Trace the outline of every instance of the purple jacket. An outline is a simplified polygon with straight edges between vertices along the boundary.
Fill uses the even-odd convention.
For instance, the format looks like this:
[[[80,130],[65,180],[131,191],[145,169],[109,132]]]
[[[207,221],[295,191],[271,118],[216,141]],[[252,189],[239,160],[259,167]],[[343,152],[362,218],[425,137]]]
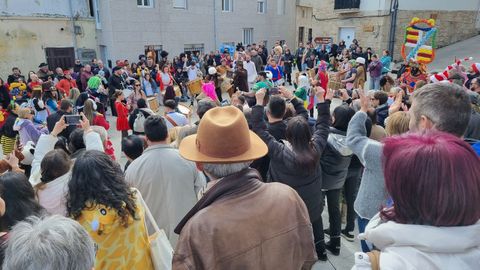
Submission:
[[[381,62],[377,60],[378,61],[371,62],[368,67],[368,71],[370,72],[370,76],[373,78],[377,78],[381,76],[381,74],[383,66]]]
[[[36,127],[31,120],[18,118],[14,125],[13,130],[15,130],[19,132],[20,139],[20,143],[25,146],[28,141],[32,141],[35,145],[36,144],[41,134],[48,134],[48,130],[45,128],[41,128],[41,129]]]

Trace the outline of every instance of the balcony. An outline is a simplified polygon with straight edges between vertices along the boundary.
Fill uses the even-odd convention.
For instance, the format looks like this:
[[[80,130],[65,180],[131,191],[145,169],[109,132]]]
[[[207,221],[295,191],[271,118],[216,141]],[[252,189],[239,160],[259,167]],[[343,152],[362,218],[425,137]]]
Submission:
[[[334,0],[334,12],[337,13],[341,14],[354,13],[359,12],[360,2],[360,0]]]

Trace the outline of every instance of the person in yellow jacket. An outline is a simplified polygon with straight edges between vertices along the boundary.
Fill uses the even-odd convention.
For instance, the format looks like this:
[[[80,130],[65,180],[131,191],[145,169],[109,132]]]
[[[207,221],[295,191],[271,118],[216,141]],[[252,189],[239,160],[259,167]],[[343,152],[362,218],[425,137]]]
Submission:
[[[78,221],[89,233],[98,248],[96,256],[95,270],[128,270],[132,269],[153,270],[153,263],[151,258],[149,241],[145,224],[145,210],[141,202],[140,197],[136,190],[130,189],[127,185],[120,165],[103,152],[97,151],[88,151],[82,156],[77,159],[72,171],[72,177],[68,184],[67,209],[68,215]]]

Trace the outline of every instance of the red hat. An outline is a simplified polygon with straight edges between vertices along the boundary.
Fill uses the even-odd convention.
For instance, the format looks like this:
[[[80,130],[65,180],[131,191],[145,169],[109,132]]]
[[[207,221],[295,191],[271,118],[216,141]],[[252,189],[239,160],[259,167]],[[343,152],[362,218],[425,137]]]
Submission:
[[[471,65],[472,70],[477,74],[480,73],[480,63],[475,63]]]
[[[438,73],[436,74],[435,74],[430,77],[430,81],[433,83],[440,82],[448,79],[447,78],[443,73]]]

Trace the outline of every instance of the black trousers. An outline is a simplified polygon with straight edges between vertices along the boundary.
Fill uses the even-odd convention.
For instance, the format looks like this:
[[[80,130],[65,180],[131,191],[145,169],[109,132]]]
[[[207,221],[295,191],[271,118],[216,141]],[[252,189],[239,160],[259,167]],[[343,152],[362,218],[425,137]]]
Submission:
[[[356,213],[354,209],[354,204],[358,191],[359,186],[361,179],[363,169],[361,168],[349,168],[348,172],[343,191],[347,207],[346,219],[347,221],[345,229],[348,233],[354,231],[356,218]]]
[[[302,58],[297,58],[297,64],[296,62],[298,70],[300,73],[302,70],[302,63],[301,62]]]
[[[111,99],[110,97],[110,105],[112,113],[112,116],[117,116],[117,114],[115,106],[115,99]]]
[[[324,237],[323,224],[322,217],[319,217],[317,220],[312,222],[312,227],[314,236],[314,240],[315,244],[316,245],[320,243],[320,245],[324,245]]]
[[[324,191],[324,193],[327,198],[328,209],[330,234],[331,238],[334,237],[339,237],[341,232],[341,221],[340,200],[340,196],[342,189],[332,189],[334,190],[330,190]]]
[[[291,86],[292,82],[292,78],[291,73],[285,73],[285,81],[289,83]]]
[[[221,88],[217,87],[215,90],[217,96],[219,101],[221,102],[223,101]]]

